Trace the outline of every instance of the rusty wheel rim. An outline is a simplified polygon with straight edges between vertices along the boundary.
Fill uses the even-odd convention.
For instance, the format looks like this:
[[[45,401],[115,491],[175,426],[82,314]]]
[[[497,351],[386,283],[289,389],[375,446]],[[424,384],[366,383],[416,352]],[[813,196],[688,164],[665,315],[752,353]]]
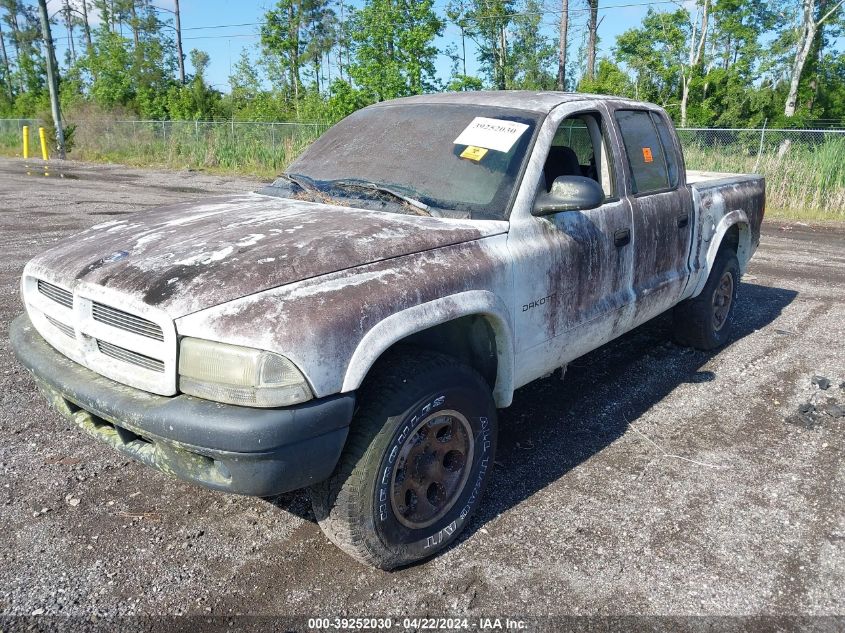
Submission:
[[[714,329],[719,332],[726,323],[732,305],[734,285],[733,276],[728,272],[724,272],[714,293],[712,302],[713,306],[712,316]]]
[[[468,421],[462,414],[453,410],[442,410],[428,416],[417,425],[402,445],[393,469],[390,493],[393,512],[398,521],[407,528],[418,529],[428,527],[440,519],[453,507],[461,493],[471,470],[474,450],[472,430]]]

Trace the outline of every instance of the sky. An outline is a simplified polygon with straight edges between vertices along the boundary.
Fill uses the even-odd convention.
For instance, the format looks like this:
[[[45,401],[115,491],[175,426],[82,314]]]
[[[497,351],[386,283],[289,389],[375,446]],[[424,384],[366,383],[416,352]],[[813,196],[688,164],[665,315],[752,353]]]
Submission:
[[[256,59],[260,45],[259,30],[264,14],[274,3],[269,0],[180,0],[183,45],[188,73],[192,72],[188,59],[188,53],[193,47],[209,52],[211,60],[207,73],[207,81],[223,93],[228,92],[231,69],[244,48]],[[639,25],[650,5],[657,10],[673,11],[682,3],[674,0],[604,0],[600,3],[599,56],[610,55],[617,35],[628,29]],[[588,14],[586,0],[570,0],[570,56],[575,57],[585,37]],[[542,29],[549,36],[556,39],[561,4],[556,0],[545,0],[544,5],[546,12],[542,19]],[[451,44],[460,49],[460,30],[450,23],[435,43],[440,50]],[[67,33],[61,23],[53,27],[53,36],[57,43],[59,60],[64,59],[64,52],[67,48]],[[476,49],[471,40],[467,39],[467,74],[480,75]],[[444,81],[450,76],[451,61],[448,56],[440,54],[436,64],[438,77]],[[154,4],[160,8],[163,19],[172,18],[173,0],[154,0]],[[435,0],[435,7],[441,15],[449,0]],[[62,0],[49,0],[48,5],[54,14],[59,8]],[[346,0],[347,5],[360,5],[362,0]],[[81,41],[81,33],[77,30],[77,42]],[[78,4],[80,0],[71,0],[71,4]],[[89,15],[94,21],[97,16]],[[579,60],[570,58],[573,63]]]

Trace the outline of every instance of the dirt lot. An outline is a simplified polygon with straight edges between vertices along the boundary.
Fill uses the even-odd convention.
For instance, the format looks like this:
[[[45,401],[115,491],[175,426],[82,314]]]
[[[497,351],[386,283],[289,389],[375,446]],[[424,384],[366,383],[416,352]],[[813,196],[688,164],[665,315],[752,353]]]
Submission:
[[[501,413],[501,435],[496,475],[477,518],[454,547],[431,562],[390,574],[362,567],[330,545],[313,521],[306,492],[266,500],[223,495],[173,480],[93,442],[46,407],[29,376],[15,363],[6,336],[0,337],[0,614],[249,614],[538,616],[548,614],[845,614],[845,419],[822,414],[799,417],[799,405],[845,402],[845,227],[767,223],[760,248],[741,287],[734,342],[716,354],[693,352],[668,343],[668,320],[663,316],[571,365],[564,382],[552,377],[519,390],[513,406]],[[65,179],[5,158],[0,161],[0,323],[4,331],[19,312],[18,281],[24,263],[35,254],[88,225],[164,203],[256,187],[254,182],[205,175],[69,164]],[[810,383],[813,375],[827,376],[833,385],[824,392]]]

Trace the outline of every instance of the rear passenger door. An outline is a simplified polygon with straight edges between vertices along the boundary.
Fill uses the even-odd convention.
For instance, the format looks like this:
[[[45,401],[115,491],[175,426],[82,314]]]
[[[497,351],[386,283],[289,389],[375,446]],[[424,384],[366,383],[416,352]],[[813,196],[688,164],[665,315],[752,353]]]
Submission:
[[[630,173],[630,189],[628,193],[633,213],[633,289],[635,294],[636,308],[633,326],[641,323],[672,307],[680,296],[688,276],[688,259],[692,232],[691,195],[687,187],[683,186],[682,159],[669,123],[663,115],[653,111],[630,109],[619,109],[614,114],[622,139]]]

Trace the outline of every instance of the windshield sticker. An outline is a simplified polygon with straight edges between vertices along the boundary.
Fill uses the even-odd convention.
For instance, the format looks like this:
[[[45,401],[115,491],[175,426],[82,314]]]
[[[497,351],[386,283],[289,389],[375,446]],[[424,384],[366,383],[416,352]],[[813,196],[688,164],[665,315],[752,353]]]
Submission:
[[[478,162],[487,154],[488,150],[484,148],[470,145],[460,154],[460,157],[463,158]]]
[[[651,163],[653,162],[653,158],[652,151],[650,147],[644,147],[642,148],[643,158],[645,163]]]
[[[525,124],[506,120],[481,117],[476,117],[455,140],[453,144],[476,146],[482,148],[503,152],[508,152],[529,126]]]

